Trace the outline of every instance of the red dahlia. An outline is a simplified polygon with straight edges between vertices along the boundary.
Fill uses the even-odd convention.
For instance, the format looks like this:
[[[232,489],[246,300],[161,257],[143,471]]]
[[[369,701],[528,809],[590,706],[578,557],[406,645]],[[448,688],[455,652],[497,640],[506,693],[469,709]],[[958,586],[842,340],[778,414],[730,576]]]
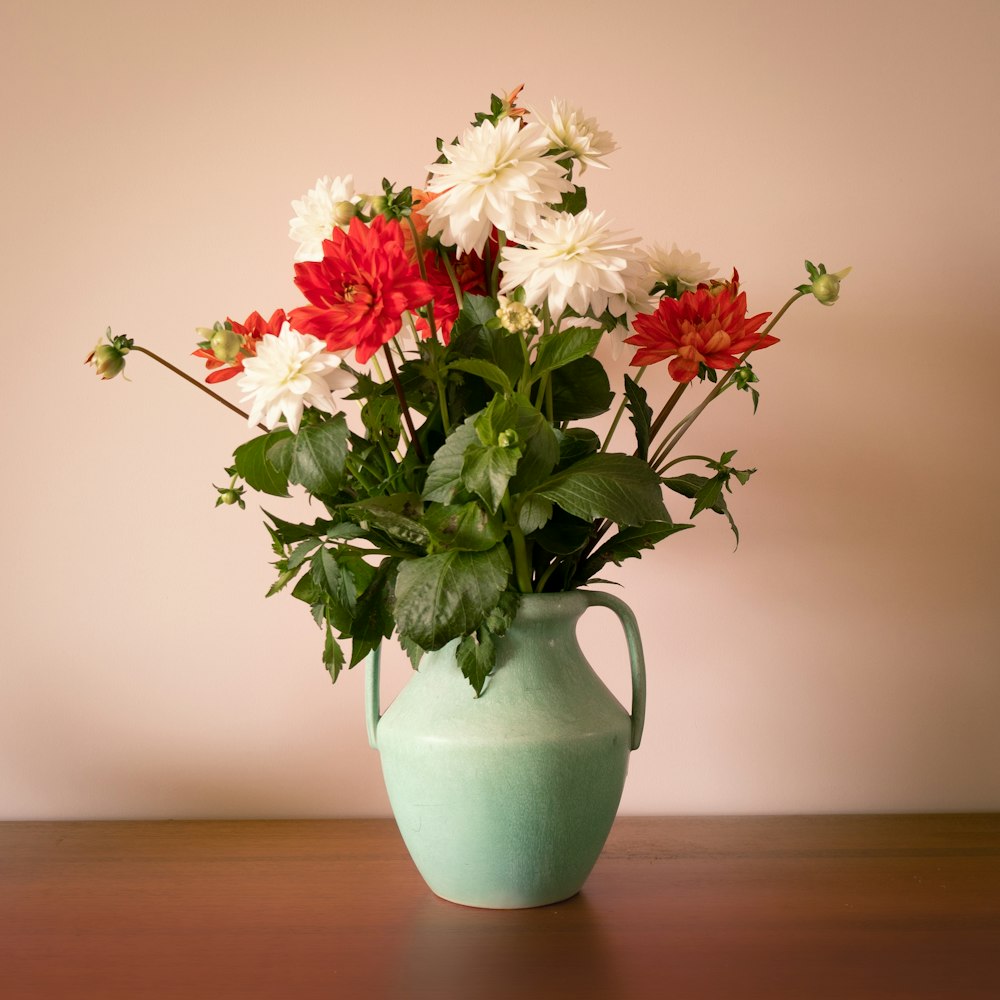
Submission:
[[[402,314],[424,305],[432,298],[433,288],[421,279],[417,265],[407,254],[402,228],[397,220],[387,220],[379,215],[367,226],[356,217],[351,220],[349,230],[334,229],[331,238],[323,242],[324,256],[322,261],[296,263],[294,281],[312,305],[292,310],[289,319],[294,329],[325,340],[328,350],[339,351],[355,347],[357,363],[364,363],[399,332]]]
[[[746,294],[739,291],[738,273],[734,269],[732,282],[699,285],[696,290],[685,292],[679,299],[663,298],[652,315],[639,314],[632,323],[636,333],[624,342],[639,347],[630,365],[644,366],[669,358],[668,370],[672,379],[682,383],[689,382],[697,376],[701,364],[716,370],[730,370],[738,366],[740,356],[747,351],[761,349],[779,341],[774,336],[760,336],[758,332],[769,316],[767,312],[747,318]]]
[[[243,362],[246,357],[256,356],[256,345],[265,334],[277,336],[287,318],[283,309],[277,309],[267,321],[259,312],[255,311],[241,324],[227,317],[227,322],[231,325],[233,334],[240,338],[241,344],[233,360],[228,362],[220,359],[213,350],[201,349],[192,352],[194,356],[204,358],[210,373],[206,378],[206,383],[214,383],[230,379],[244,370]]]

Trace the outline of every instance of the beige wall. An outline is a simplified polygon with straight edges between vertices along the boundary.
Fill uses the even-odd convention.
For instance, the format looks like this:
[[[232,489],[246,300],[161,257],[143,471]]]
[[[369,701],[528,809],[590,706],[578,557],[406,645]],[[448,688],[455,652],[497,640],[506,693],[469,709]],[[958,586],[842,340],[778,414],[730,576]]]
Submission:
[[[246,431],[237,420],[143,358],[130,364],[131,382],[97,383],[81,361],[107,323],[187,367],[195,325],[299,302],[290,278],[289,203],[324,173],[419,182],[437,135],[452,136],[493,91],[526,81],[529,102],[560,94],[581,103],[622,146],[591,186],[591,202],[643,236],[693,247],[724,268],[739,266],[753,309],[774,309],[801,278],[802,257],[855,268],[835,309],[803,301],[779,330],[784,342],[760,358],[762,408],[751,420],[745,398],[731,400],[690,437],[703,451],[733,447],[761,472],[734,502],[745,540],[735,555],[726,525],[709,521],[617,574],[645,632],[651,673],[647,740],[634,759],[623,808],[630,813],[1000,809],[997,531],[997,121],[1000,3],[845,2],[666,3],[439,3],[415,20],[409,7],[332,3],[0,2],[4,352],[0,702],[0,818],[384,815],[378,760],[365,741],[360,670],[330,687],[319,663],[320,638],[303,607],[286,597],[262,599],[271,579],[269,542],[255,511],[214,510],[212,484]],[[624,696],[623,644],[596,610],[582,630],[595,663]],[[403,684],[408,667],[390,653],[388,691]]]

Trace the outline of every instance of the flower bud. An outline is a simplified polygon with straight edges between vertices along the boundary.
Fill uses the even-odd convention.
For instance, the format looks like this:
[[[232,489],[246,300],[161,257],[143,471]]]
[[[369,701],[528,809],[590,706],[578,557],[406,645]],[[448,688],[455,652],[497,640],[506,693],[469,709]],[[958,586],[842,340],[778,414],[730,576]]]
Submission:
[[[388,206],[388,199],[382,195],[371,197],[370,202],[370,211],[372,215],[378,215],[383,213]]]
[[[512,448],[517,447],[520,443],[519,435],[515,429],[508,429],[499,433],[497,440],[498,446],[504,448]]]
[[[122,372],[125,366],[124,352],[120,350],[111,344],[98,344],[88,357],[86,363],[94,365],[98,377],[107,380],[113,378]]]
[[[219,498],[221,503],[227,505],[232,505],[238,503],[239,497],[239,493],[233,489],[228,489],[220,492]]]
[[[347,227],[356,213],[356,207],[351,201],[343,200],[335,204],[333,208],[333,223],[338,227]]]
[[[811,282],[811,292],[820,303],[826,305],[833,305],[839,297],[841,280],[850,272],[851,266],[838,272],[820,274]]]
[[[238,356],[243,345],[243,338],[232,330],[223,327],[212,331],[209,341],[209,345],[216,359],[227,364],[233,362]]]

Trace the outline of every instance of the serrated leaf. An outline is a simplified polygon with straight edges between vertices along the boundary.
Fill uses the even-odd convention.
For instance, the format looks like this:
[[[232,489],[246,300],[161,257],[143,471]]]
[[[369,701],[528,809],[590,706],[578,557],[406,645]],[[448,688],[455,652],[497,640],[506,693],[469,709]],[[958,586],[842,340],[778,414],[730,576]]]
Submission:
[[[466,451],[461,474],[462,483],[470,492],[481,498],[491,513],[496,512],[506,492],[510,480],[516,471],[521,449],[503,447],[498,445],[486,446],[476,442]]]
[[[396,540],[424,548],[430,539],[427,530],[419,520],[422,510],[421,498],[415,494],[406,493],[387,496],[376,496],[339,508],[343,514],[363,526],[370,526]]]
[[[395,626],[393,611],[394,603],[394,590],[399,569],[399,559],[386,558],[378,567],[370,583],[356,600],[351,632],[353,640],[350,667],[354,666],[362,660],[384,639],[391,635]],[[417,558],[416,563],[426,561]]]
[[[463,674],[469,681],[475,692],[477,697],[481,695],[487,679],[495,667],[496,657],[495,643],[488,630],[482,630],[477,636],[469,635],[462,638],[456,649],[456,661]]]
[[[422,496],[425,501],[434,501],[448,504],[453,502],[464,490],[462,475],[466,449],[478,441],[478,437],[475,424],[479,414],[473,414],[456,428],[434,455],[429,467]]]
[[[273,596],[285,588],[298,574],[298,568],[292,568],[284,570],[280,573],[277,579],[268,590],[265,596],[269,597]]]
[[[611,453],[593,455],[556,474],[536,492],[577,517],[586,520],[605,518],[623,525],[639,525],[648,521],[669,520],[660,492],[660,479],[646,463],[635,457]]]
[[[238,475],[252,488],[260,492],[283,497],[288,497],[288,477],[283,470],[269,458],[269,451],[275,444],[293,438],[291,430],[281,429],[254,438],[240,446],[234,451],[234,462]]]
[[[595,357],[582,357],[551,373],[551,384],[553,403],[553,417],[556,422],[569,420],[584,419],[600,415],[609,409],[614,399],[607,373],[601,363]]]
[[[575,586],[581,586],[586,583],[609,562],[619,565],[627,558],[641,558],[642,551],[654,548],[659,542],[673,534],[694,526],[686,523],[676,524],[668,520],[651,522],[637,526],[622,528],[617,534],[595,550],[587,560],[578,570],[574,578]]]
[[[287,567],[292,570],[297,570],[308,557],[312,551],[316,549],[322,542],[322,538],[309,538],[299,543],[292,548],[287,559]]]
[[[525,535],[529,535],[541,528],[551,519],[553,511],[552,502],[544,498],[528,494],[523,500],[520,506],[517,518],[519,528]]]
[[[572,328],[561,332],[546,334],[539,342],[536,358],[532,366],[532,381],[536,381],[544,375],[561,368],[575,361],[591,355],[604,335],[602,329]]]
[[[492,362],[481,359],[470,358],[452,362],[448,364],[447,368],[471,374],[484,380],[498,391],[506,395],[513,394],[513,385],[505,372],[497,365]]]
[[[641,386],[626,374],[624,379],[625,397],[625,404],[636,432],[637,448],[637,456],[644,461],[647,461],[651,437],[651,428],[653,416],[652,410],[647,401],[647,393]]]
[[[323,657],[323,663],[331,677],[331,681],[335,683],[337,679],[345,661],[344,655],[339,643],[335,640],[331,627],[327,623]]]
[[[399,636],[399,641],[400,645],[410,662],[413,669],[417,669],[426,651],[415,642],[403,636]]]
[[[295,439],[289,476],[290,481],[301,485],[310,493],[316,495],[333,495],[338,491],[343,480],[349,431],[343,413],[338,413],[331,419],[318,424],[301,427]]]
[[[453,551],[405,561],[399,569],[395,590],[395,614],[397,626],[401,634],[428,650],[438,649],[451,639],[466,635],[480,627],[487,614],[496,606],[510,579],[511,563],[506,548],[501,544],[486,552],[469,552]]]
[[[462,505],[444,505],[432,507],[425,513],[423,523],[437,549],[472,551],[486,551],[502,540],[506,531],[501,521],[474,502]]]

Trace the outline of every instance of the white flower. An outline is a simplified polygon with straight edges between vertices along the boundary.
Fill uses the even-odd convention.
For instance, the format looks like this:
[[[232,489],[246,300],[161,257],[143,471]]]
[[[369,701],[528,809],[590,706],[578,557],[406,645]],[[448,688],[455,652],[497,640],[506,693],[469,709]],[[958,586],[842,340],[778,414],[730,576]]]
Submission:
[[[544,127],[553,148],[564,151],[579,162],[581,175],[589,165],[605,169],[607,165],[601,162],[603,158],[618,148],[611,134],[599,128],[595,119],[586,117],[581,110],[554,98],[551,102],[551,114],[546,116],[534,110],[532,112]]]
[[[299,243],[294,259],[298,261],[319,261],[323,259],[322,241],[329,240],[335,227],[346,228],[354,212],[348,207],[360,202],[360,197],[354,194],[353,175],[331,179],[327,176],[319,179],[314,187],[305,194],[302,199],[291,202],[296,215],[290,222],[289,237]]]
[[[503,118],[495,125],[486,120],[478,127],[468,126],[458,144],[443,148],[450,162],[428,166],[432,177],[427,189],[440,195],[421,210],[428,220],[430,236],[441,235],[444,243],[456,246],[461,253],[482,252],[493,226],[515,237],[535,226],[544,213],[548,204],[560,201],[563,194],[574,189],[561,166],[549,154],[550,142],[542,126],[533,123],[521,128],[514,118]]]
[[[304,408],[310,406],[331,414],[337,412],[331,391],[346,388],[354,383],[353,376],[339,370],[341,357],[326,351],[325,342],[311,335],[295,332],[285,321],[278,336],[265,335],[257,343],[256,356],[244,360],[244,374],[237,383],[244,394],[243,403],[253,403],[248,422],[251,426],[260,422],[272,430],[283,415],[293,433],[297,433]]]
[[[626,279],[637,258],[636,239],[611,231],[602,214],[596,215],[586,208],[577,215],[562,212],[540,221],[528,236],[521,239],[522,247],[505,247],[500,264],[503,275],[501,291],[507,292],[519,286],[524,288],[526,305],[535,306],[546,300],[552,317],[558,320],[567,306],[582,316],[590,309],[598,317],[608,308],[615,316],[625,313],[629,285]]]
[[[646,253],[653,276],[651,285],[657,282],[669,283],[674,280],[684,289],[693,289],[699,284],[712,278],[719,270],[702,260],[699,254],[691,251],[680,251],[675,242],[669,251],[657,244]]]

